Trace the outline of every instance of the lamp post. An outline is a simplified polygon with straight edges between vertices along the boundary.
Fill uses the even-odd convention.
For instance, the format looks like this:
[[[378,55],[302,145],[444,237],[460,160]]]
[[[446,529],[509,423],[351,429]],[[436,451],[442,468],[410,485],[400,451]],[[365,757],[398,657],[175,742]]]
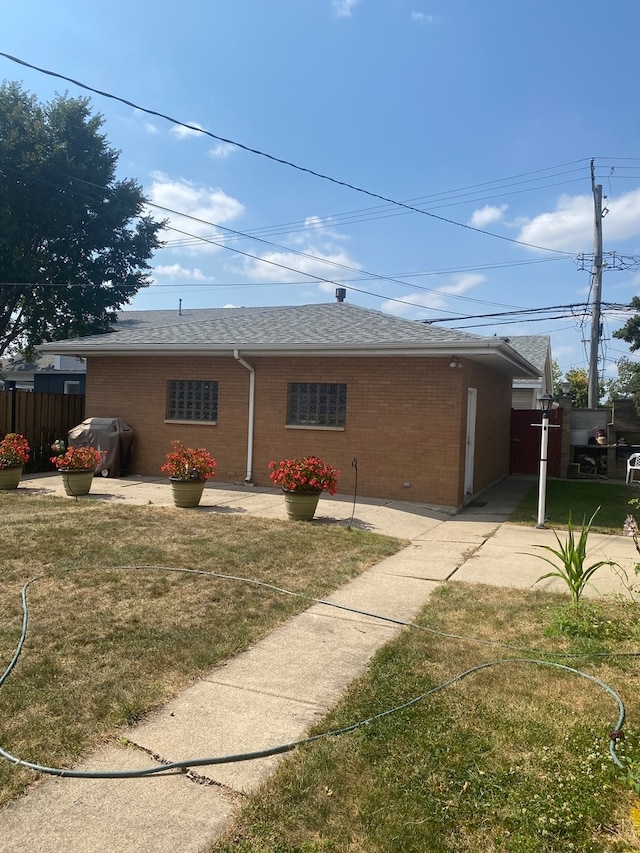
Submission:
[[[545,522],[546,489],[547,469],[547,460],[549,425],[549,413],[553,400],[552,396],[548,391],[540,397],[540,402],[542,410],[541,439],[539,481],[537,528],[545,528]]]

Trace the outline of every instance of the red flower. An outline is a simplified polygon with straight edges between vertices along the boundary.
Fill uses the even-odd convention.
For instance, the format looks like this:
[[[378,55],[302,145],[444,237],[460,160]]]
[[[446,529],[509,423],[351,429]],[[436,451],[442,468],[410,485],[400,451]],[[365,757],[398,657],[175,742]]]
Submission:
[[[28,461],[30,453],[30,449],[27,441],[22,434],[8,433],[0,443],[0,468],[24,464]]]
[[[171,478],[185,481],[190,480],[206,480],[215,476],[216,462],[206,449],[202,448],[197,449],[184,447],[181,442],[176,440],[171,442],[173,450],[165,455],[166,463],[159,469]]]
[[[337,483],[340,472],[313,455],[299,459],[286,459],[278,463],[274,461],[269,462],[270,478],[274,484],[288,491],[327,491],[333,495],[337,490]]]
[[[106,453],[90,446],[82,446],[80,447],[69,447],[66,451],[49,459],[59,470],[95,470],[103,460]],[[52,445],[52,449],[60,451],[64,449],[64,442],[57,441]]]

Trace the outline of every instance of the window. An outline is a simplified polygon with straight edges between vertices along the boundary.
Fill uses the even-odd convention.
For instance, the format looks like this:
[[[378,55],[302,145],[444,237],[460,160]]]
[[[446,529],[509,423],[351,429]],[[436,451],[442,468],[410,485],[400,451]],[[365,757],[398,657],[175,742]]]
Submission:
[[[218,381],[168,380],[166,420],[198,421],[213,422],[217,421],[218,407]]]
[[[294,426],[344,427],[346,422],[346,411],[347,389],[346,384],[331,383],[289,383],[288,390],[287,424]]]

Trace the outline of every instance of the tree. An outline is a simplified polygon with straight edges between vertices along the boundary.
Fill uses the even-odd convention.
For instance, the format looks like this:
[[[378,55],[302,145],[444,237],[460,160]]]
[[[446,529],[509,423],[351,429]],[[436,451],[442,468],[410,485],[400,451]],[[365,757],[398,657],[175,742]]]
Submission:
[[[557,360],[553,358],[552,363],[552,372],[553,394],[554,400],[559,400],[562,395],[562,390],[560,385],[562,374],[561,369]]]
[[[619,329],[613,332],[613,338],[621,339],[630,344],[630,350],[633,352],[640,348],[640,298],[635,296],[630,300],[629,308],[637,312],[634,316],[629,318],[625,324]]]
[[[588,408],[588,385],[589,383],[587,371],[583,368],[572,368],[565,373],[565,379],[571,383],[571,393],[573,400],[572,405],[577,408]]]
[[[625,357],[621,357],[616,363],[619,378],[606,381],[606,388],[610,401],[616,398],[640,398],[640,364]]]
[[[103,117],[91,114],[88,99],[59,96],[44,106],[15,83],[4,83],[0,87],[0,355],[5,351],[28,350],[40,342],[107,331],[122,306],[149,283],[146,273],[153,250],[161,245],[157,235],[163,225],[144,213],[145,199],[140,186],[133,180],[115,180],[119,152],[110,147],[101,129]]]

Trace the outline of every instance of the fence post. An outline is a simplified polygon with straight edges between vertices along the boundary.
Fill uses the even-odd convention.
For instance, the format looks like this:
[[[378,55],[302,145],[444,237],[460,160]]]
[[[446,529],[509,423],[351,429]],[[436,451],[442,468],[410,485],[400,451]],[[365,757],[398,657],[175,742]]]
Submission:
[[[17,395],[16,380],[5,380],[4,384],[5,390],[9,390],[11,392],[10,397],[10,433],[16,433],[16,397]]]

